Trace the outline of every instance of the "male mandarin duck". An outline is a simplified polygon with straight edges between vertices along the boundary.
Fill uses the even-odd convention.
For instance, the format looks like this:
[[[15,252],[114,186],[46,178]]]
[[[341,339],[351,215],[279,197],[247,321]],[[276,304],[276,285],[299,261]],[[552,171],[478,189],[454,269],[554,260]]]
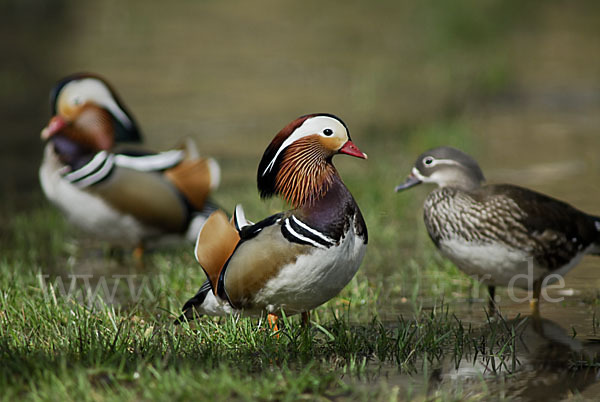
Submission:
[[[157,241],[169,234],[185,235],[193,241],[209,214],[215,209],[207,200],[209,193],[219,185],[219,166],[214,160],[199,157],[193,141],[188,140],[182,148],[158,153],[123,148],[123,142],[141,142],[141,136],[136,122],[107,82],[98,76],[90,74],[77,74],[65,78],[56,85],[51,94],[52,117],[40,135],[47,144],[39,174],[43,190],[49,200],[59,207],[72,223],[90,234],[116,245],[137,248],[138,257],[147,242]]]
[[[578,264],[584,255],[600,255],[600,217],[592,216],[558,200],[528,189],[508,184],[484,184],[484,176],[478,164],[472,157],[457,149],[449,147],[438,147],[427,151],[418,157],[412,171],[404,183],[396,187],[396,191],[404,190],[421,183],[432,183],[439,186],[426,197],[424,208],[424,218],[426,229],[437,248],[463,271],[488,286],[490,295],[490,311],[495,311],[494,297],[495,285],[533,289],[531,308],[535,317],[539,314],[539,300],[542,287],[556,280]]]
[[[255,224],[246,220],[241,206],[237,206],[231,222],[221,210],[212,214],[199,234],[195,250],[196,257],[208,279],[193,298],[183,305],[183,315],[177,320],[191,319],[196,315],[219,315],[242,312],[246,315],[257,316],[267,312],[270,319],[282,310],[288,315],[302,313],[304,322],[308,321],[308,312],[337,295],[351,280],[362,262],[368,241],[367,228],[358,206],[332,163],[332,157],[340,153],[366,159],[366,155],[353,144],[346,126],[339,118],[328,114],[313,114],[303,116],[291,122],[278,133],[265,151],[258,168],[257,180],[259,193],[263,199],[278,195],[291,205],[292,209],[269,217]]]

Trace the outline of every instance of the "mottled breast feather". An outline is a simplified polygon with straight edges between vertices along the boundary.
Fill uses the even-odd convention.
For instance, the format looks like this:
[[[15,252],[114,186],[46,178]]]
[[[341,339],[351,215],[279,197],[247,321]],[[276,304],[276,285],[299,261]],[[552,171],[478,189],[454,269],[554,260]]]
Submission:
[[[439,247],[440,241],[456,239],[483,244],[498,243],[530,253],[538,264],[549,269],[555,269],[568,263],[580,252],[594,242],[597,235],[594,231],[594,218],[563,202],[533,191],[511,185],[488,185],[471,192],[466,192],[447,187],[434,190],[426,199],[424,209],[424,218],[426,227],[434,243]]]

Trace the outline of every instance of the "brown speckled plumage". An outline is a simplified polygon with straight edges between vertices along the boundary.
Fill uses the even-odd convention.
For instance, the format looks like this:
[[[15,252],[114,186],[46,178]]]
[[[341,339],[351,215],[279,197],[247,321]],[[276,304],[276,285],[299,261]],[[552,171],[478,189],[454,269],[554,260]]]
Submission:
[[[427,229],[434,243],[458,237],[466,241],[481,243],[500,243],[511,248],[524,250],[533,257],[540,266],[553,270],[567,263],[598,239],[594,224],[596,219],[580,211],[563,202],[533,191],[511,185],[487,185],[470,192],[448,187],[436,189],[427,197],[424,207],[424,218]]]

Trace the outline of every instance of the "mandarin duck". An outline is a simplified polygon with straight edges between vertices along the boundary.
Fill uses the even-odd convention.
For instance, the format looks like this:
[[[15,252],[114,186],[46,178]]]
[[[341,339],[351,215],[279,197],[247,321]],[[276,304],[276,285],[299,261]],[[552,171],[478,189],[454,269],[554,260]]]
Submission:
[[[194,143],[188,139],[181,148],[159,153],[124,148],[123,142],[141,142],[141,135],[136,122],[109,84],[99,76],[91,74],[77,74],[65,78],[56,84],[51,94],[52,118],[40,134],[46,144],[39,174],[42,188],[47,198],[59,208],[74,225],[94,236],[118,246],[135,247],[140,257],[144,245],[163,239],[168,235],[184,235],[194,241],[201,226],[214,208],[208,200],[208,194],[219,185],[219,166],[214,160],[199,157]]]
[[[271,216],[257,223],[246,220],[243,210],[238,204],[230,222],[221,210],[212,214],[199,234],[195,250],[196,257],[208,279],[194,297],[183,306],[183,313],[176,322],[199,315],[222,315],[233,313],[257,316],[267,313],[270,321],[283,311],[288,315],[302,313],[304,323],[308,323],[308,312],[337,295],[355,275],[362,261],[368,240],[367,227],[357,204],[332,163],[332,157],[340,153],[366,159],[366,155],[353,144],[346,126],[339,118],[328,114],[313,114],[303,116],[286,125],[275,137],[267,148],[258,167],[257,182],[261,198],[265,199],[277,195],[291,205],[292,209]]]
[[[561,201],[528,189],[508,184],[484,184],[484,176],[478,164],[472,157],[457,149],[449,147],[439,147],[427,151],[420,155],[405,182],[396,187],[396,191],[405,190],[421,183],[432,183],[439,186],[427,196],[424,205],[424,222],[430,237],[440,252],[464,272],[484,284],[488,285],[491,312],[495,312],[494,295],[496,285],[521,288],[534,291],[530,300],[532,313],[539,316],[539,300],[542,287],[557,280],[580,262],[585,254],[600,255],[600,218],[583,212]]]

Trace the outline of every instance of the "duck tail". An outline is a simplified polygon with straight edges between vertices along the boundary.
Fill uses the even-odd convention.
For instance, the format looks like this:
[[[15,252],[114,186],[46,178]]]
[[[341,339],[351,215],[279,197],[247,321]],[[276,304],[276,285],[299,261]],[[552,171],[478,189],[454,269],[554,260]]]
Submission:
[[[202,307],[201,307],[209,293],[212,289],[210,281],[207,280],[200,288],[194,297],[188,300],[184,305],[182,309],[182,313],[174,322],[175,325],[179,325],[186,321],[191,321],[202,316]]]

